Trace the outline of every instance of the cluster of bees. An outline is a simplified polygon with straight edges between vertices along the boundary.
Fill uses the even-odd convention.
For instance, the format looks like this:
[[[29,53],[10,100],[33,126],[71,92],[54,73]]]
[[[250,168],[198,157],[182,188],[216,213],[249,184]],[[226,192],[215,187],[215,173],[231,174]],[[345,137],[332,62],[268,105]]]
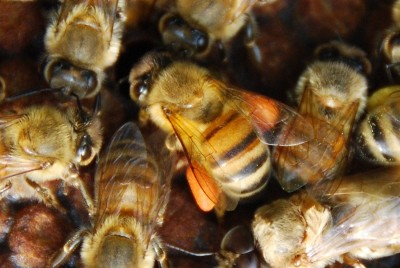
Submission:
[[[278,84],[287,85],[280,93],[256,93],[254,88],[263,85],[268,89],[275,82],[264,69],[274,58],[265,48],[263,37],[270,30],[266,21],[269,15],[283,21],[292,9],[312,21],[325,21],[324,12],[300,13],[308,5],[318,8],[334,5],[329,1],[322,1],[259,0],[192,0],[65,0],[61,1],[12,1],[3,5],[37,5],[46,15],[45,30],[33,51],[41,55],[34,60],[44,79],[37,87],[14,85],[17,79],[0,67],[0,143],[1,201],[0,230],[2,267],[148,267],[186,267],[176,259],[185,256],[208,267],[322,267],[344,265],[361,268],[375,263],[366,261],[394,255],[400,252],[400,168],[400,104],[399,69],[400,2],[350,1],[354,4],[352,18],[362,18],[368,5],[392,12],[393,20],[377,30],[376,54],[367,52],[352,43],[351,23],[341,28],[342,18],[330,17],[335,37],[312,40],[315,28],[310,28],[307,46],[312,47],[312,56],[304,68],[282,66],[294,72],[295,85],[279,80]],[[175,183],[181,174],[186,178],[184,190],[194,195],[183,202],[192,204],[196,212],[214,222],[214,226],[229,226],[217,248],[184,248],[175,232],[165,236],[165,224],[184,231],[194,227],[178,225],[179,219],[191,211],[178,211],[182,216],[169,217],[177,196]],[[221,233],[212,228],[205,228],[208,236],[219,237]],[[336,5],[351,6],[345,1],[337,1]],[[285,50],[285,39],[279,42]]]

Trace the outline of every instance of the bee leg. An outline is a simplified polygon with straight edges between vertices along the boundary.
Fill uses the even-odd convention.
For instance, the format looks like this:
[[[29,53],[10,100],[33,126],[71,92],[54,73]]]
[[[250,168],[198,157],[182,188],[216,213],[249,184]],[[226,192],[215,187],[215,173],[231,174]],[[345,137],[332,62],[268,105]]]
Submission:
[[[78,177],[74,179],[72,183],[74,187],[76,187],[81,193],[87,205],[88,209],[89,216],[92,217],[95,213],[95,209],[93,200],[86,187],[84,183],[81,178]]]
[[[0,200],[4,198],[7,192],[12,186],[12,185],[11,181],[7,181],[7,182],[0,190]]]
[[[216,41],[216,46],[218,54],[219,59],[224,63],[227,63],[228,61],[228,57],[225,45],[219,40]]]
[[[67,241],[62,248],[53,254],[53,255],[48,262],[46,266],[46,267],[50,268],[48,267],[54,268],[59,267],[65,263],[71,256],[76,249],[80,244],[84,236],[84,234],[88,231],[85,229],[81,229],[74,233],[72,237],[67,240]]]
[[[27,178],[25,178],[26,183],[36,191],[42,199],[42,200],[47,206],[56,208],[58,210],[65,215],[66,211],[65,210],[58,201],[54,194],[47,188],[42,186],[35,182]]]
[[[346,253],[343,257],[343,263],[355,268],[366,268],[366,266],[359,261],[359,260],[352,257],[347,254]]]
[[[150,121],[150,117],[148,113],[145,109],[140,109],[138,117],[138,121],[140,126],[146,126]]]
[[[224,221],[225,210],[222,209],[217,207],[214,207],[214,212],[217,218],[218,222],[218,223],[222,224]]]
[[[152,246],[155,252],[157,261],[159,265],[160,268],[168,268],[169,266],[168,259],[165,251],[162,247],[159,240],[157,239],[153,239]]]
[[[262,55],[260,50],[257,44],[256,43],[256,35],[257,29],[255,20],[252,15],[248,14],[245,16],[247,16],[246,23],[244,27],[244,43],[246,46],[249,53],[250,58],[255,66],[257,66],[261,67],[262,61]]]

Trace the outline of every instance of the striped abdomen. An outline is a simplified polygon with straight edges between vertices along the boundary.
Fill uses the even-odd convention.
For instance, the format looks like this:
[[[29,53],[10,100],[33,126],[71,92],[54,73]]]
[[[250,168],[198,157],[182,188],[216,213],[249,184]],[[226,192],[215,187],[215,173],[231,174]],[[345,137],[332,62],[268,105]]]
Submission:
[[[222,185],[226,193],[236,197],[245,197],[250,196],[261,189],[266,183],[270,169],[270,153],[267,145],[262,143],[254,131],[252,126],[247,119],[240,114],[233,110],[228,110],[209,124],[203,132],[203,136],[206,144],[212,148],[213,152],[211,156],[206,156],[209,171]]]
[[[399,103],[394,102],[386,106],[378,108],[375,112],[369,113],[365,119],[361,122],[357,137],[358,153],[364,158],[384,164],[396,164],[400,163],[400,107]]]
[[[115,142],[105,158],[101,159],[99,164],[104,166],[102,176],[96,175],[96,198],[101,201],[98,210],[105,210],[105,214],[115,214],[138,218],[144,224],[153,220],[153,216],[154,211],[158,211],[159,201],[165,193],[161,179],[159,177],[159,172],[157,164],[148,152],[143,141],[139,139],[136,143],[133,139],[123,139]]]

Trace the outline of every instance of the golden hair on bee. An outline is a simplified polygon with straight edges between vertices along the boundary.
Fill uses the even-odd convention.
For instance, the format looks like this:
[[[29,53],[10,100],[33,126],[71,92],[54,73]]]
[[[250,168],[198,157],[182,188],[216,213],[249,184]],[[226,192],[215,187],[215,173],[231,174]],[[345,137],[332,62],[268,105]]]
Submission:
[[[48,26],[45,38],[47,57],[44,72],[45,77],[52,88],[60,88],[65,87],[80,97],[94,97],[99,91],[105,78],[104,70],[114,64],[119,54],[123,29],[125,18],[125,0],[100,1],[84,0],[79,1],[63,1],[58,11],[54,13]]]
[[[81,253],[82,260],[85,267],[114,267],[118,264],[122,267],[153,267],[156,256],[154,250],[147,248],[146,244],[141,241],[135,240],[145,237],[146,235],[136,220],[128,217],[122,217],[118,215],[113,215],[106,218],[105,222],[98,228],[94,234],[85,236],[82,246]]]
[[[265,261],[272,267],[324,267],[331,262],[323,262],[314,266],[304,266],[298,262],[298,258],[303,254],[305,250],[321,241],[323,235],[332,225],[331,211],[320,204],[305,192],[301,192],[288,199],[279,199],[269,204],[258,208],[255,214],[252,226],[253,233],[260,248]]]
[[[393,168],[384,168],[335,179],[331,182],[326,182],[336,187],[324,187],[330,191],[325,192],[323,204],[318,201],[305,191],[297,193],[288,199],[281,199],[257,209],[253,223],[253,232],[267,262],[273,267],[292,267],[319,268],[335,262],[343,263],[353,267],[366,267],[361,263],[360,259],[370,260],[393,255],[400,252],[400,242],[399,225],[400,221],[399,174],[399,167]]]
[[[215,207],[222,211],[234,209],[240,199],[250,197],[261,190],[266,185],[270,168],[269,150],[267,144],[289,146],[303,143],[312,138],[312,130],[299,132],[285,132],[288,139],[284,141],[281,137],[282,131],[290,121],[296,119],[305,126],[310,125],[293,110],[285,105],[275,100],[246,91],[227,84],[215,78],[210,71],[187,60],[173,60],[169,54],[158,54],[154,52],[146,55],[131,69],[130,80],[131,85],[130,92],[131,98],[136,101],[150,120],[176,140],[175,149],[185,152],[189,165],[186,175],[193,194],[200,208],[206,212]]]
[[[307,184],[316,185],[324,180],[330,180],[341,175],[349,156],[348,148],[353,127],[365,108],[368,84],[366,75],[371,72],[371,65],[365,53],[361,49],[336,41],[321,45],[315,50],[316,60],[310,64],[301,76],[294,91],[299,104],[299,113],[309,121],[315,134],[314,138],[307,143],[291,147],[277,147],[274,153],[274,164],[277,178],[283,189],[290,193]],[[304,126],[295,121],[291,129],[303,130]]]
[[[151,135],[146,143],[137,125],[133,123],[127,123],[115,132],[109,145],[100,158],[96,169],[95,182],[95,199],[96,211],[93,217],[91,226],[77,231],[66,243],[63,248],[50,260],[49,267],[57,267],[65,262],[82,241],[81,258],[85,267],[153,267],[156,259],[163,266],[167,262],[166,255],[163,249],[162,243],[157,234],[157,228],[162,225],[165,211],[169,198],[172,173],[175,159],[165,147],[160,146],[159,135]]]
[[[81,116],[83,111],[78,111],[73,105],[62,108],[57,106],[43,104],[45,105],[24,107],[17,113],[6,109],[2,111],[0,129],[1,142],[0,147],[0,172],[2,188],[9,184],[9,188],[2,194],[10,199],[34,198],[44,201],[46,205],[59,207],[57,202],[47,188],[40,186],[44,182],[59,179],[63,180],[68,184],[75,185],[82,193],[91,212],[93,208],[92,200],[78,173],[78,167],[90,164],[99,151],[102,144],[101,124],[98,118],[86,118],[84,123]]]
[[[304,91],[308,88],[312,89],[314,94],[316,95],[315,100],[319,101],[314,105],[319,105],[339,111],[351,103],[355,102],[359,102],[358,108],[356,114],[357,119],[365,108],[367,94],[368,84],[366,76],[371,73],[371,64],[367,58],[366,53],[358,48],[336,41],[332,42],[318,46],[315,51],[316,61],[309,66],[301,76],[295,90],[295,94],[299,103],[302,101]],[[316,112],[313,116],[322,116],[324,115]]]
[[[250,56],[256,62],[261,63],[259,49],[255,43],[257,28],[255,20],[251,14],[251,10],[254,5],[264,2],[255,0],[237,0],[233,1],[217,0],[195,1],[179,0],[170,7],[170,11],[165,14],[160,20],[159,25],[159,29],[164,43],[174,50],[177,50],[187,56],[195,58],[199,60],[210,59],[210,55],[218,54],[219,58],[229,55],[230,43],[243,29],[243,44],[248,48]]]

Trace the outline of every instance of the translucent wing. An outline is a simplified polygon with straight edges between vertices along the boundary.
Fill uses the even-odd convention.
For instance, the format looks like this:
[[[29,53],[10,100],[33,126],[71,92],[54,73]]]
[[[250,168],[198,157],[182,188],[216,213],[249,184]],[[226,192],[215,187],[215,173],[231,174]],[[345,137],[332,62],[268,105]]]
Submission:
[[[400,234],[399,230],[400,218],[400,200],[399,196],[400,186],[400,167],[387,167],[345,177],[338,179],[337,187],[326,193],[328,204],[333,207],[332,212],[332,216],[335,224],[324,236],[322,242],[310,249],[307,254],[310,260],[314,261],[326,259],[346,253],[350,253],[354,256],[361,258],[369,257],[374,258],[386,256],[386,252],[393,254],[400,251]],[[371,251],[364,251],[360,248],[369,248]],[[376,256],[366,256],[362,254],[376,254]]]
[[[79,0],[64,0],[59,2],[61,2],[61,7],[59,13],[58,12],[57,25],[59,25],[67,18],[69,14],[77,4],[83,3],[87,1]]]
[[[325,192],[326,200],[329,204],[335,206],[345,202],[354,205],[362,203],[368,198],[388,198],[397,197],[400,192],[400,167],[385,167],[383,168],[377,169],[344,177],[337,180],[336,187],[326,187],[329,191]]]
[[[365,198],[364,202],[350,208],[346,205],[337,207],[333,210],[332,215],[336,223],[323,237],[322,241],[307,251],[307,255],[310,261],[313,262],[337,257],[343,254],[349,253],[353,256],[360,258],[377,258],[396,253],[400,251],[400,233],[398,228],[400,221],[400,197],[389,197],[387,198]]]
[[[202,132],[198,129],[197,125],[193,124],[178,114],[174,113],[168,113],[167,115],[176,134],[182,145],[188,160],[189,165],[187,174],[189,183],[198,205],[205,211],[211,210],[214,206],[225,211],[235,209],[237,205],[240,193],[230,193],[224,185],[228,184],[229,177],[223,167],[219,166],[218,161],[218,153],[205,139]],[[223,178],[228,181],[222,182],[221,173]],[[219,177],[214,174],[220,174]]]
[[[166,174],[160,171],[164,168],[157,163],[147,149],[146,144],[137,126],[132,123],[127,123],[120,128],[114,135],[107,149],[104,154],[100,159],[96,172],[95,180],[97,211],[96,225],[102,222],[104,215],[116,214],[134,217],[141,223],[146,231],[151,235],[151,229],[157,221],[159,212],[168,197],[169,191],[169,179],[159,177]]]
[[[120,19],[125,20],[125,17],[121,18],[121,17],[126,15],[123,14],[125,7],[125,0],[93,0],[93,1],[97,7],[102,8],[107,16],[110,22],[109,24],[110,26],[109,33],[111,38],[114,28],[114,22],[116,19]]]
[[[292,146],[302,144],[310,140],[314,137],[311,124],[307,120],[294,110],[286,105],[270,98],[252,93],[242,90],[232,88],[228,88],[222,83],[214,79],[210,83],[226,97],[226,104],[231,106],[247,118],[252,124],[254,129],[261,141],[269,145],[284,146]],[[291,124],[295,121],[302,126],[301,131],[291,129]]]
[[[322,192],[318,184],[325,180],[331,180],[341,175],[348,155],[349,132],[354,121],[358,106],[357,102],[350,105],[343,109],[340,114],[330,121],[323,120],[319,115],[322,112],[317,109],[314,92],[312,88],[306,87],[304,91],[300,105],[300,112],[309,123],[312,130],[315,135],[310,141],[297,146],[287,147],[277,147],[274,154],[274,160],[276,163],[276,174],[279,182],[284,190],[290,192],[294,191],[307,184],[311,184],[311,192],[317,193],[314,188]],[[297,133],[303,130],[304,126],[296,120],[291,126],[291,131]]]

